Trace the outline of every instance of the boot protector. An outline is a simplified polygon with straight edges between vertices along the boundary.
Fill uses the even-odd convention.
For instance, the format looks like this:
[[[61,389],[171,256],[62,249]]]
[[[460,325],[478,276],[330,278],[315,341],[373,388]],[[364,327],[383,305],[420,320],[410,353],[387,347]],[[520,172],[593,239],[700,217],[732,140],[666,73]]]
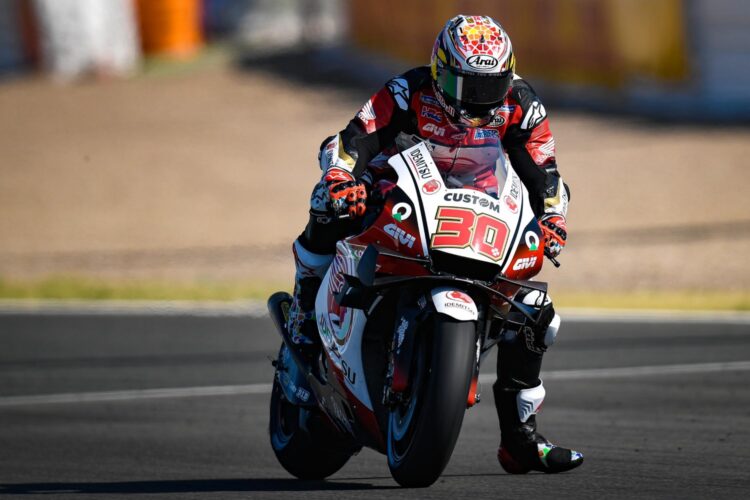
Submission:
[[[304,244],[308,243],[302,234],[293,244],[293,252],[295,260],[296,273],[292,304],[290,306],[287,327],[292,340],[296,344],[302,346],[317,346],[321,344],[315,319],[315,299],[323,277],[332,259],[333,255],[323,255],[314,253],[307,249]]]
[[[533,388],[520,391],[504,391],[500,394],[501,430],[501,442],[498,452],[498,460],[505,471],[514,474],[523,474],[533,470],[548,473],[563,472],[577,467],[583,463],[583,455],[578,452],[553,444],[537,432],[536,415],[543,402],[545,391],[541,384]]]
[[[289,309],[288,329],[293,343],[300,345],[320,345],[320,338],[317,330],[317,326],[315,316],[315,298],[321,283],[320,279],[316,277],[307,277],[296,280],[292,303]]]

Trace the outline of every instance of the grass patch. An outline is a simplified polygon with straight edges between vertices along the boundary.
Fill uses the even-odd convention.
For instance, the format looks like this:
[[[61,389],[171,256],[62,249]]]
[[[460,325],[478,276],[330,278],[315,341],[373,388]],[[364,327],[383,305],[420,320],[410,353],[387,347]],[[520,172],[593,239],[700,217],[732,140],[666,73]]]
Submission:
[[[551,293],[556,306],[563,307],[577,307],[607,309],[643,309],[706,310],[750,311],[750,291],[646,291],[624,292],[599,292],[595,293],[569,292],[562,291]]]
[[[178,58],[156,55],[145,58],[142,64],[139,76],[147,77],[168,77],[189,75],[206,69],[225,66],[230,62],[233,56],[233,50],[228,44],[218,43],[212,43],[201,48],[195,55],[185,58]]]
[[[279,290],[290,291],[291,284],[265,283],[254,281],[206,281],[184,282],[150,281],[128,281],[108,280],[67,276],[57,276],[34,281],[14,281],[0,278],[0,299],[44,299],[123,300],[186,300],[205,301],[264,300],[273,292]],[[750,311],[750,290],[744,291],[650,291],[628,292],[603,292],[591,293],[558,291],[552,293],[556,306],[613,309],[650,309]]]
[[[191,300],[200,301],[205,300],[226,301],[256,299],[265,301],[272,292],[279,290],[289,290],[290,286],[275,285],[270,283],[246,282],[216,282],[212,281],[200,282],[122,281],[71,277],[49,277],[36,281],[13,281],[0,279],[0,299],[49,299],[118,300]]]

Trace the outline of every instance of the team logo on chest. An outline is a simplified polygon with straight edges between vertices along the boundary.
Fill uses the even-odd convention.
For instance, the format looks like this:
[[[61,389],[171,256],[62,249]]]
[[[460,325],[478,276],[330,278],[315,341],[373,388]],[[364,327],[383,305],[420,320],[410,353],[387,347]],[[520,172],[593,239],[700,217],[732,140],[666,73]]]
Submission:
[[[428,106],[423,106],[421,110],[421,116],[428,119],[432,120],[440,124],[443,120],[442,113],[438,109]]]

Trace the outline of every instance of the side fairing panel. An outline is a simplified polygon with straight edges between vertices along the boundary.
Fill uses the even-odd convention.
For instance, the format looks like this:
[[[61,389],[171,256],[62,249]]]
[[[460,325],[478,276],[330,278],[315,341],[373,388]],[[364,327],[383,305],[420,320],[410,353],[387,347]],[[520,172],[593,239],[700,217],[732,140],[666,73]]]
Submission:
[[[345,387],[368,409],[372,411],[372,404],[370,400],[364,375],[361,346],[366,320],[363,310],[343,307],[336,303],[335,295],[343,285],[343,274],[357,276],[356,269],[364,249],[341,241],[337,245],[337,251],[332,264],[325,275],[317,295],[315,308],[318,328],[325,351],[338,371],[337,375]]]

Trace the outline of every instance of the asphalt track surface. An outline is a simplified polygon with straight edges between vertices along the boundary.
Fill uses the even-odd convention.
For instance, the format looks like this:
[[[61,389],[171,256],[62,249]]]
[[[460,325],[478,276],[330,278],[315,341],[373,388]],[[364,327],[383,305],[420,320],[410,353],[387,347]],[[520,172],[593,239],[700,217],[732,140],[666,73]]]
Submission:
[[[269,360],[280,343],[267,318],[239,314],[145,313],[0,313],[0,497],[112,499],[117,498],[359,498],[747,498],[750,487],[750,323],[746,318],[721,322],[607,318],[564,321],[558,342],[544,360],[548,396],[539,419],[542,431],[552,440],[575,447],[586,455],[583,467],[566,474],[512,476],[501,471],[495,457],[499,434],[489,381],[495,365],[492,358],[484,366],[483,401],[467,413],[457,447],[441,479],[429,489],[402,490],[391,480],[384,456],[365,449],[327,481],[303,482],[290,477],[276,462],[267,439],[268,384],[273,376]]]

